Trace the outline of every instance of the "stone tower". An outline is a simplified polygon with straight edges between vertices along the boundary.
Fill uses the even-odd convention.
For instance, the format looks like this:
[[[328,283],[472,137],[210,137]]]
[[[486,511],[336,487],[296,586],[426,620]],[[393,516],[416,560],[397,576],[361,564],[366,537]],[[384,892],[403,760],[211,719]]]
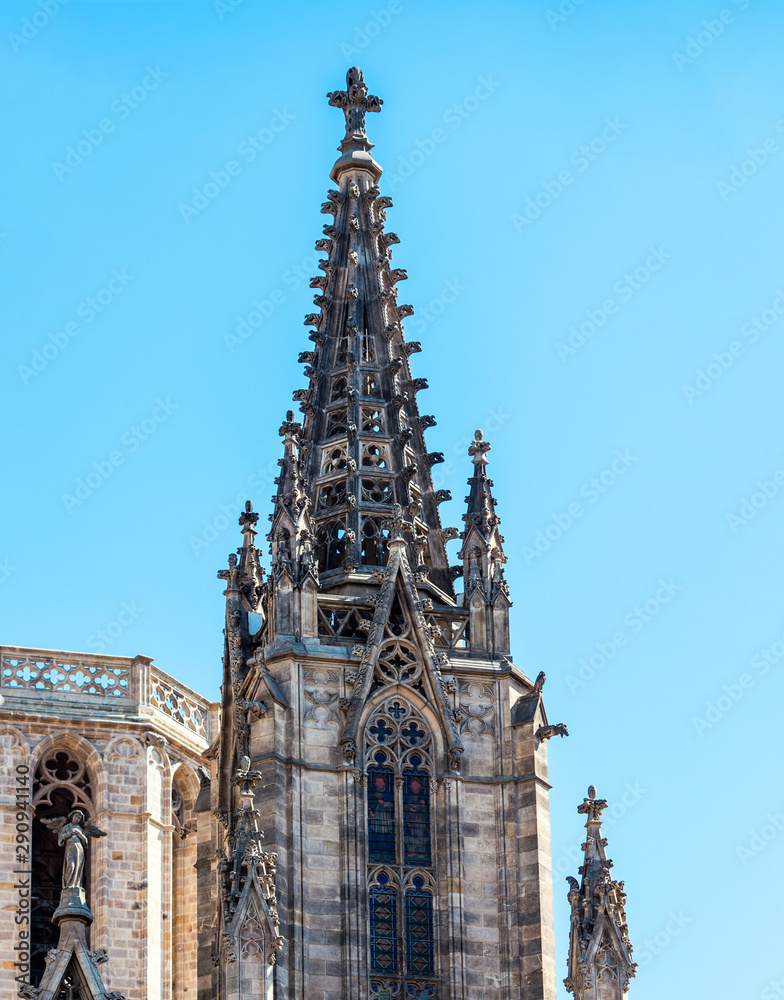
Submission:
[[[616,881],[609,875],[613,862],[606,857],[607,839],[602,837],[601,813],[607,806],[607,801],[596,799],[596,789],[592,785],[577,812],[586,815],[586,840],[582,847],[584,851],[584,862],[579,871],[582,877],[581,883],[569,876],[571,912],[567,988],[577,1000],[623,1000],[631,978],[635,976],[636,964],[632,962],[632,951],[626,921],[624,883]]]
[[[300,354],[308,384],[294,393],[302,416],[289,412],[279,431],[284,445],[269,535],[271,567],[266,575],[256,546],[257,516],[249,502],[240,520],[243,542],[225,570],[226,621],[221,738],[212,750],[216,853],[212,896],[200,918],[201,937],[200,1000],[243,1000],[264,996],[282,1000],[549,1000],[555,997],[546,739],[565,728],[548,726],[542,699],[543,673],[533,683],[510,657],[505,556],[487,466],[489,445],[478,430],[468,450],[473,466],[462,531],[442,525],[439,509],[450,493],[434,489],[430,468],[444,457],[426,447],[425,432],[436,420],[420,413],[418,398],[428,381],[412,375],[409,360],[421,344],[405,341],[402,322],[414,309],[398,302],[398,286],[407,273],[391,266],[391,247],[400,240],[384,227],[391,202],[377,187],[382,171],[372,156],[365,116],[382,108],[356,68],[348,70],[346,90],[329,94],[329,104],[344,111],[346,129],[322,213],[331,217],[315,247],[326,254],[312,283],[317,311],[305,317],[312,348]],[[450,566],[445,543],[459,537],[458,565]]]

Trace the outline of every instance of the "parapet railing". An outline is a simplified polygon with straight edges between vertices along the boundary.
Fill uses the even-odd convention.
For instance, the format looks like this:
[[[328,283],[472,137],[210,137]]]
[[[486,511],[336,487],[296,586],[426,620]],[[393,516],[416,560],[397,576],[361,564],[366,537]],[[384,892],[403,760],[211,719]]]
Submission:
[[[150,658],[142,656],[124,657],[5,646],[0,648],[0,693],[5,698],[39,702],[40,709],[50,703],[54,708],[56,700],[96,702],[100,700],[113,711],[124,708],[130,712],[152,709],[176,722],[204,741],[210,740],[210,702],[152,664]]]

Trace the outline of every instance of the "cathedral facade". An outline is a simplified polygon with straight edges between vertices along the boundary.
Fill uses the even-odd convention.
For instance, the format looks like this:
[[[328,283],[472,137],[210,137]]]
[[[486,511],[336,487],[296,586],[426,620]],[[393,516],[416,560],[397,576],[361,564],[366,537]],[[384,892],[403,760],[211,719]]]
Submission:
[[[436,419],[420,412],[418,400],[427,380],[413,377],[408,360],[421,346],[404,338],[403,321],[414,310],[397,299],[406,271],[393,267],[391,247],[400,240],[385,224],[391,200],[382,194],[365,119],[383,103],[368,93],[360,70],[351,69],[345,90],[327,96],[345,114],[345,133],[322,212],[329,218],[316,248],[325,254],[311,283],[317,311],[305,317],[312,347],[300,354],[306,381],[280,428],[283,450],[269,534],[269,570],[257,546],[258,517],[249,501],[240,519],[241,543],[221,573],[226,604],[222,702],[212,706],[142,657],[131,660],[7,648],[2,650],[3,848],[18,873],[2,884],[2,938],[15,942],[0,968],[2,995],[55,1000],[256,1000],[555,1000],[557,980],[552,909],[547,742],[566,728],[548,723],[543,701],[544,674],[532,680],[512,660],[503,543],[488,466],[489,444],[478,430],[465,456],[469,489],[459,527],[443,527],[439,510],[449,491],[434,489],[431,470],[444,456],[429,449],[424,436]],[[589,818],[581,883],[571,879],[572,919],[567,986],[579,1000],[621,1000],[634,971],[623,912],[623,885],[611,879],[600,830],[602,802],[593,793],[580,808]],[[450,565],[445,543],[459,538],[457,565]]]

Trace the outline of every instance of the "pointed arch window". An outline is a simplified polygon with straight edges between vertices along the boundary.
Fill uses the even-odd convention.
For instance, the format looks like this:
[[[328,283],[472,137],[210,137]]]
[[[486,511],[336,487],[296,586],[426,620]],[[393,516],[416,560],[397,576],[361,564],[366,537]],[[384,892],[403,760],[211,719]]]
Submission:
[[[363,393],[365,396],[376,397],[380,397],[381,395],[379,380],[378,375],[371,373],[367,373],[363,375],[363,380],[362,384],[363,388]]]
[[[332,520],[324,523],[318,528],[316,539],[316,547],[319,573],[340,567],[346,554],[346,546],[347,542],[345,525],[342,520]]]
[[[58,834],[43,824],[42,820],[67,815],[75,808],[82,808],[89,818],[94,811],[91,776],[84,762],[67,748],[56,748],[42,758],[35,772],[33,794],[34,813],[32,827],[31,884],[31,956],[30,983],[35,986],[39,984],[46,967],[46,956],[50,949],[56,947],[59,933],[51,918],[59,903],[63,869],[63,849],[58,843]],[[88,907],[90,902],[90,863],[84,869],[84,886]],[[79,997],[75,986],[74,998]]]
[[[363,519],[362,528],[362,534],[360,558],[363,565],[380,566],[386,565],[388,552],[389,529],[382,527],[378,520],[369,517]]]
[[[369,959],[371,1000],[381,1000],[385,997],[437,997],[434,917],[436,885],[432,839],[432,736],[425,722],[405,699],[393,697],[383,704],[369,720],[366,730],[368,895],[369,911]]]
[[[334,378],[332,382],[331,393],[331,401],[334,402],[345,397],[347,392],[348,386],[347,378],[343,375],[341,375]]]

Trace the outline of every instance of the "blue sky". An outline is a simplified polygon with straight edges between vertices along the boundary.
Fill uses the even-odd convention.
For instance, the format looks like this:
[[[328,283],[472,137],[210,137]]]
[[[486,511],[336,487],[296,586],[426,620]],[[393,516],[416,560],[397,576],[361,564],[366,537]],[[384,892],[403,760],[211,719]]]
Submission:
[[[441,509],[446,521],[459,526],[472,430],[485,429],[509,561],[515,660],[531,677],[545,669],[549,720],[568,723],[571,737],[550,744],[559,981],[566,972],[566,874],[575,874],[583,825],[575,810],[591,781],[614,808],[608,847],[629,894],[629,926],[640,967],[629,996],[644,1000],[672,993],[725,999],[784,996],[776,889],[784,863],[784,811],[779,714],[784,694],[784,476],[780,378],[784,356],[782,8],[756,0],[548,3],[303,3],[287,8],[253,0],[145,2],[4,1],[0,10],[5,176],[0,224],[4,298],[2,389],[5,469],[0,595],[4,643],[154,657],[160,667],[216,698],[220,674],[222,599],[217,573],[238,541],[235,504],[249,496],[266,517],[280,450],[278,427],[302,378],[296,355],[309,346],[301,318],[312,309],[313,247],[343,118],[324,98],[356,63],[386,105],[369,123],[396,233],[395,265],[407,268],[408,335],[424,343],[414,371],[431,383],[424,404],[440,421],[428,439],[448,460],[435,471],[457,499]],[[256,309],[265,320],[244,340],[236,332]],[[106,645],[99,636],[121,616],[128,624]],[[716,942],[730,937],[732,958],[716,962]]]

